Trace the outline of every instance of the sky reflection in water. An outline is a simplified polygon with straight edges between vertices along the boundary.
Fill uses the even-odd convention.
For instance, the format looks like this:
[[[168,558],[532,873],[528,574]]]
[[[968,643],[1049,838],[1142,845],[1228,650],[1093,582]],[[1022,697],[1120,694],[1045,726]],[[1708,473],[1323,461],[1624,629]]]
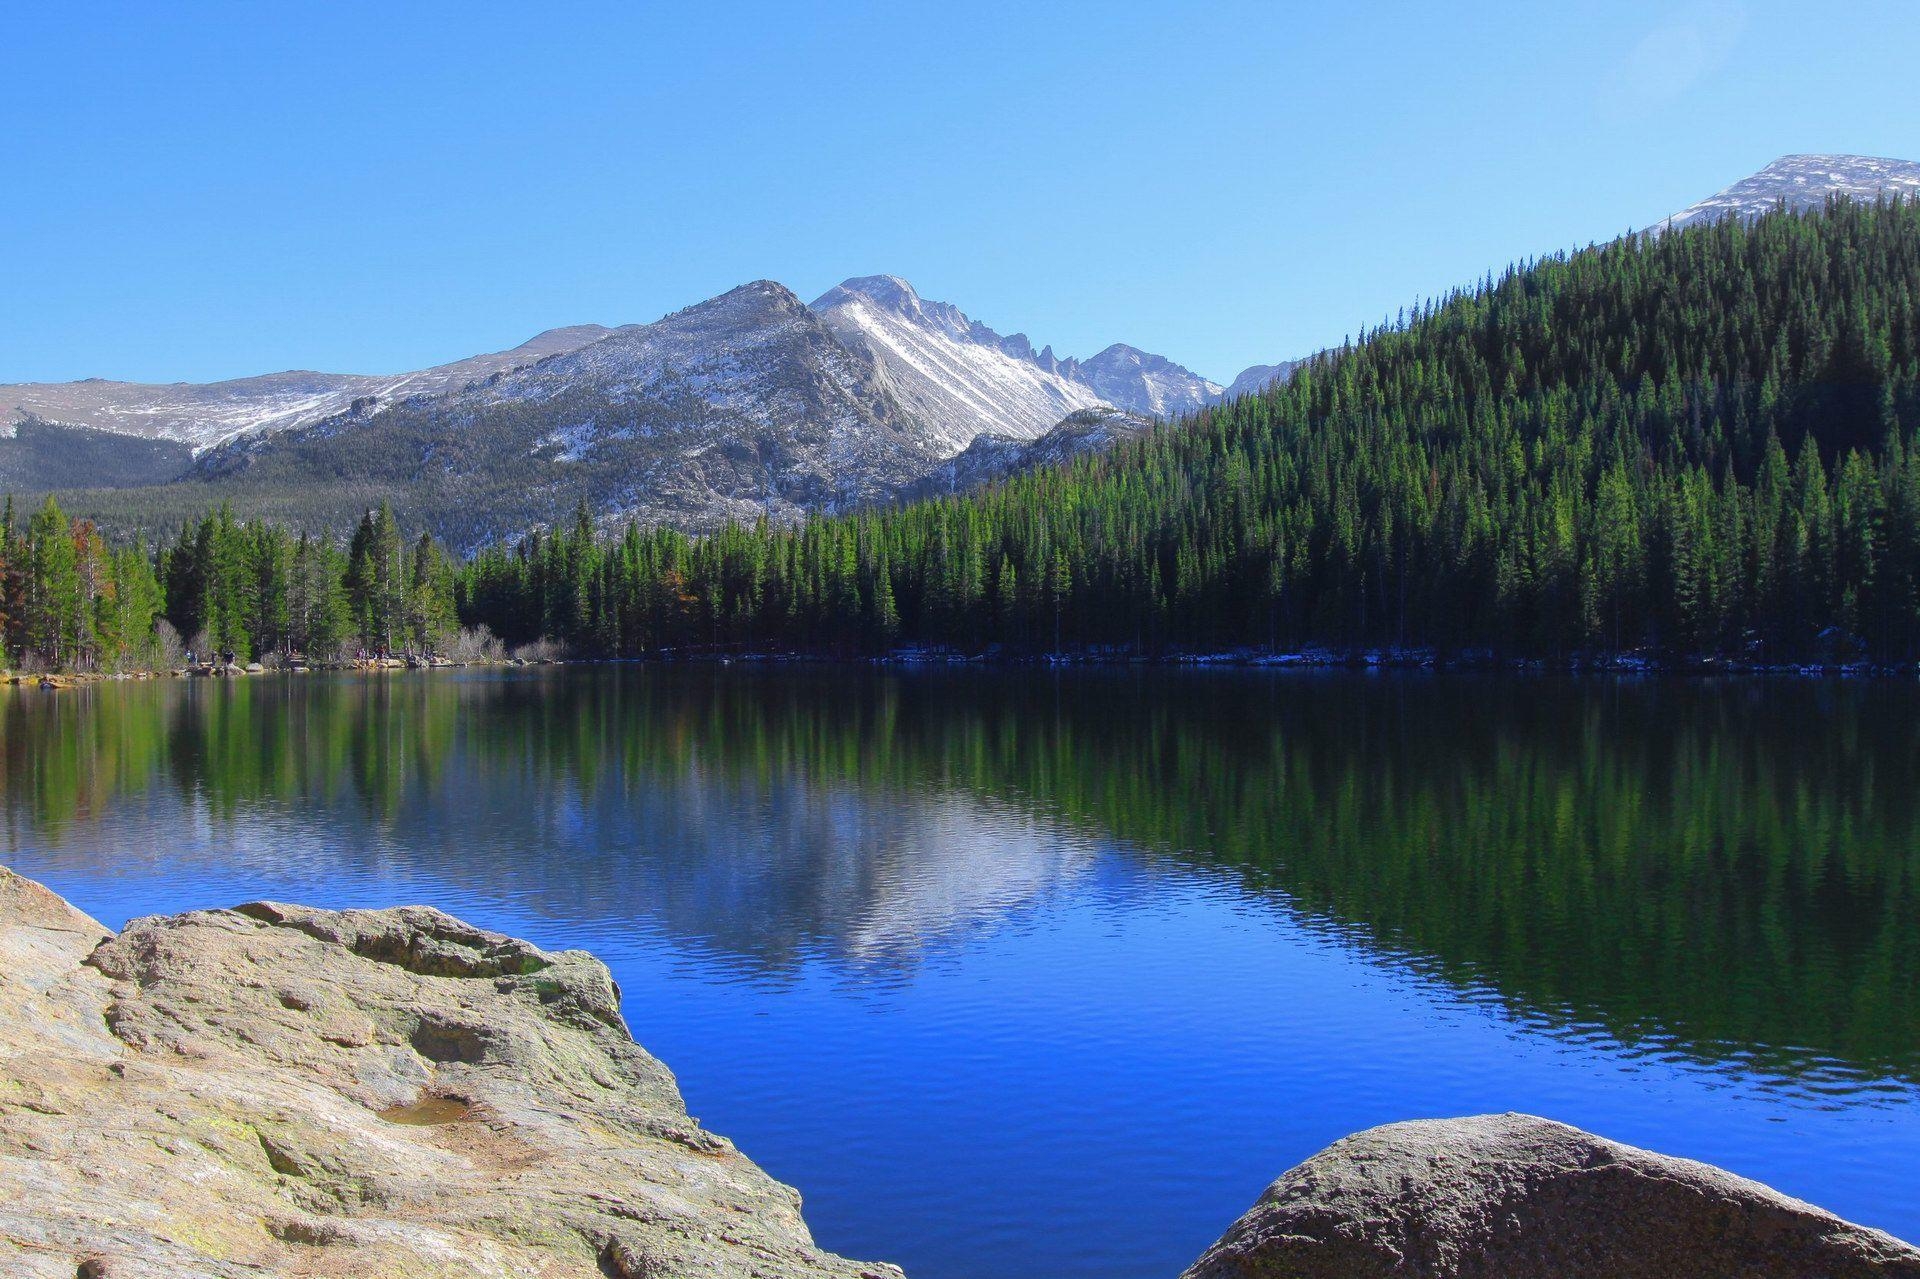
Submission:
[[[614,967],[636,1035],[678,1072],[692,1111],[803,1193],[824,1246],[902,1262],[917,1279],[1173,1275],[1288,1164],[1354,1129],[1399,1118],[1521,1108],[1729,1167],[1908,1237],[1920,1236],[1913,1168],[1920,1165],[1920,938],[1916,936],[1918,690],[1894,684],[1661,683],[1279,675],[594,668],[424,676],[147,684],[0,697],[7,859],[115,926],[131,915],[270,897],[336,905],[424,901],[546,945],[590,947]]]

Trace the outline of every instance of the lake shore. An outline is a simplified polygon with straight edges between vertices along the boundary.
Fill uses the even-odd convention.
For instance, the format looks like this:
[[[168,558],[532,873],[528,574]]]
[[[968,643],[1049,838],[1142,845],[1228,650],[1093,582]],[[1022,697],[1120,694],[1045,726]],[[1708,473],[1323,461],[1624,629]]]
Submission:
[[[34,881],[0,870],[0,1035],[12,1081],[0,1104],[1,1258],[26,1279],[156,1279],[164,1275],[614,1276],[618,1279],[691,1275],[768,1279],[903,1279],[897,1266],[849,1261],[817,1248],[799,1214],[799,1197],[687,1114],[671,1073],[633,1041],[607,968],[583,951],[549,952],[423,907],[328,911],[269,902],[137,919],[117,936]],[[1284,1275],[1318,1279],[1386,1279],[1415,1257],[1426,1275],[1565,1273],[1592,1263],[1619,1279],[1696,1276],[1920,1276],[1920,1250],[1704,1164],[1665,1158],[1529,1115],[1391,1124],[1337,1143],[1284,1176],[1185,1273],[1191,1279]]]

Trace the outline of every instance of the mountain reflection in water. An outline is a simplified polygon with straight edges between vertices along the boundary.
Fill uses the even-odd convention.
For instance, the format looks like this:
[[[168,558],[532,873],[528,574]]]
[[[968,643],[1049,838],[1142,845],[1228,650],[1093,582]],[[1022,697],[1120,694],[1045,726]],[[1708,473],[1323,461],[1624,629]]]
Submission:
[[[1920,1070],[1920,687],[1890,682],[1657,681],[1211,672],[875,671],[863,668],[592,667],[396,676],[142,683],[0,695],[0,779],[9,860],[106,917],[227,902],[237,893],[383,905],[413,895],[548,944],[601,949],[652,1020],[635,1028],[678,1069],[725,1036],[736,1059],[795,1017],[782,1061],[729,1086],[781,1101],[772,1071],[811,1071],[837,1089],[851,1067],[791,1062],[832,1025],[864,1008],[916,1026],[908,997],[1033,1009],[1038,1025],[1060,1024],[1079,1002],[1133,1001],[1143,1044],[1217,1035],[1230,1056],[1236,1026],[1184,1021],[1229,991],[1259,1017],[1312,1006],[1323,1029],[1339,1018],[1340,982],[1365,983],[1368,1024],[1344,1029],[1354,1057],[1248,1083],[1323,1108],[1383,1060],[1410,1079],[1461,1017],[1507,1044],[1517,1035],[1550,1039],[1569,1110],[1606,1104],[1640,1060],[1778,1094],[1790,1106],[1910,1109]],[[856,1227],[885,1196],[851,1172],[815,1200],[823,1242],[863,1255],[887,1255],[889,1221]],[[924,1204],[913,1222],[923,1275],[964,1274],[995,1247]],[[1202,1091],[1251,1066],[1198,1047],[1170,1051],[1159,1081]],[[1203,1244],[1259,1185],[1206,1199],[1210,1226],[1176,1220],[1179,1247]],[[1073,1208],[1120,1240],[1138,1211],[1093,1188]],[[1864,1197],[1903,1198],[1858,1151],[1844,1157]],[[942,1105],[1006,1104],[959,1076],[940,1083]],[[1248,948],[1264,947],[1274,983],[1320,981],[1319,988],[1259,991]],[[780,1136],[733,1132],[752,1155],[780,1154]],[[1056,1273],[1103,1273],[1104,1256],[1056,1259]],[[1082,1160],[1091,1133],[1065,1125],[1059,1148]],[[1431,1104],[1486,1105],[1462,1087]],[[727,1019],[768,1018],[757,1041]],[[1777,1176],[1757,1144],[1747,1174]],[[792,991],[777,1007],[736,990]]]

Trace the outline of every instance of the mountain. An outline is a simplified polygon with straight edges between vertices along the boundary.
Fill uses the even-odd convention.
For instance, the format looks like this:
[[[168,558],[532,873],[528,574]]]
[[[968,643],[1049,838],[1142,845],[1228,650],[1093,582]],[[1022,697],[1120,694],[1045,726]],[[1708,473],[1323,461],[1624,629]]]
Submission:
[[[849,279],[815,300],[811,308],[840,340],[872,358],[888,390],[927,426],[943,456],[957,453],[982,431],[1024,439],[1037,437],[1070,413],[1100,404],[1099,394],[1063,371],[1068,363],[1054,356],[1050,347],[1036,352],[1023,333],[1004,337],[947,303],[925,300],[903,279],[882,275]]]
[[[319,422],[233,440],[201,454],[188,479],[201,505],[230,493],[267,494],[333,524],[383,497],[459,546],[470,546],[550,520],[584,496],[601,522],[665,523],[684,529],[881,504],[903,495],[953,491],[1105,447],[1150,425],[1147,417],[1102,403],[1078,371],[1092,367],[1108,386],[1150,396],[1167,412],[1198,405],[1203,393],[1182,378],[1218,392],[1167,360],[1117,346],[1083,365],[1034,351],[1023,336],[1004,338],[947,304],[926,301],[893,276],[850,281],[809,308],[776,282],[759,281],[673,315],[439,395],[417,395],[386,404],[362,400]],[[1034,415],[1068,407],[1036,429]]]
[[[0,384],[0,430],[28,419],[184,443],[201,449],[244,434],[273,431],[312,423],[347,409],[356,400],[390,401],[408,396],[444,393],[478,379],[584,346],[615,332],[598,324],[551,329],[510,350],[474,356],[424,370],[385,376],[292,371],[210,383],[143,384],[94,378],[64,383]]]
[[[1830,195],[1843,195],[1869,202],[1882,196],[1920,197],[1920,163],[1894,159],[1846,155],[1804,154],[1783,156],[1756,173],[1666,219],[1662,227],[1674,228],[1725,217],[1756,218],[1783,202],[1789,210],[1804,211],[1820,207]]]
[[[1106,404],[1148,417],[1172,418],[1188,414],[1221,397],[1224,388],[1161,356],[1123,344],[1114,344],[1084,362],[1069,362],[1068,374],[1091,388]]]
[[[1264,390],[1277,383],[1283,384],[1290,379],[1295,371],[1306,363],[1306,359],[1282,360],[1275,364],[1254,365],[1241,372],[1217,399],[1229,400]]]
[[[1912,319],[1920,285],[1920,201],[1764,214],[1737,236],[1704,224],[1549,257],[1423,308],[1403,326],[1365,335],[1264,396],[1232,401],[1096,463],[1019,474],[978,493],[865,517],[814,520],[805,530],[740,529],[722,554],[662,556],[672,575],[636,561],[603,587],[609,598],[692,597],[680,620],[637,625],[608,647],[618,656],[658,643],[749,644],[822,651],[854,643],[1056,652],[1064,648],[1214,651],[1244,647],[1461,652],[1476,660],[1761,662],[1920,662],[1920,339]],[[740,597],[738,564],[778,565],[768,591],[714,623]],[[501,619],[539,616],[539,595],[501,599]],[[590,617],[558,639],[591,639],[607,629]],[[792,607],[793,599],[836,598],[834,609]]]
[[[1832,194],[1868,201],[1884,196],[1920,197],[1920,163],[1886,158],[1830,154],[1785,155],[1754,174],[1664,220],[1662,228],[1676,228],[1724,217],[1756,218],[1783,202],[1792,211],[1819,209]],[[1238,375],[1212,402],[1231,400],[1287,381],[1307,360],[1291,359],[1268,365],[1253,365]]]
[[[187,485],[201,506],[234,488],[268,493],[333,524],[383,497],[461,547],[546,522],[583,497],[601,519],[709,528],[727,519],[788,518],[809,510],[834,510],[880,501],[939,461],[939,451],[922,424],[896,400],[870,356],[837,340],[819,317],[777,282],[758,281],[650,324],[623,329],[595,342],[439,396],[415,396],[383,406],[360,404],[318,423],[236,441],[201,455]]]
[[[1154,421],[1137,413],[1105,406],[1077,411],[1040,436],[1030,440],[989,433],[979,434],[964,451],[946,460],[900,492],[905,500],[952,495],[1043,466],[1059,465],[1084,454],[1105,451],[1121,441],[1150,432]]]
[[[100,429],[48,423],[31,416],[0,424],[0,493],[30,492],[77,487],[119,487],[165,483],[179,476],[193,461],[192,448],[178,441],[130,436]]]

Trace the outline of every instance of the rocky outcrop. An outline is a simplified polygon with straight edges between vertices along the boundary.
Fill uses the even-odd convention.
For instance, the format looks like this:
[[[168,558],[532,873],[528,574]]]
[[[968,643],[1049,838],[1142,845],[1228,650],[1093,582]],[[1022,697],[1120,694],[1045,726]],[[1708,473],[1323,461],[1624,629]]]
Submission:
[[[1388,1124],[1344,1139],[1287,1173],[1186,1274],[1184,1279],[1690,1279],[1887,1279],[1920,1276],[1920,1250],[1708,1165],[1653,1154],[1541,1118],[1512,1114]]]
[[[117,937],[40,886],[0,869],[0,1273],[34,1279],[181,1279],[185,1276],[599,1277],[734,1276],[762,1279],[888,1279],[895,1267],[852,1263],[817,1250],[802,1222],[798,1197],[687,1115],[670,1072],[632,1041],[607,969],[584,952],[549,953],[425,908],[332,912],[269,903],[134,921]]]

